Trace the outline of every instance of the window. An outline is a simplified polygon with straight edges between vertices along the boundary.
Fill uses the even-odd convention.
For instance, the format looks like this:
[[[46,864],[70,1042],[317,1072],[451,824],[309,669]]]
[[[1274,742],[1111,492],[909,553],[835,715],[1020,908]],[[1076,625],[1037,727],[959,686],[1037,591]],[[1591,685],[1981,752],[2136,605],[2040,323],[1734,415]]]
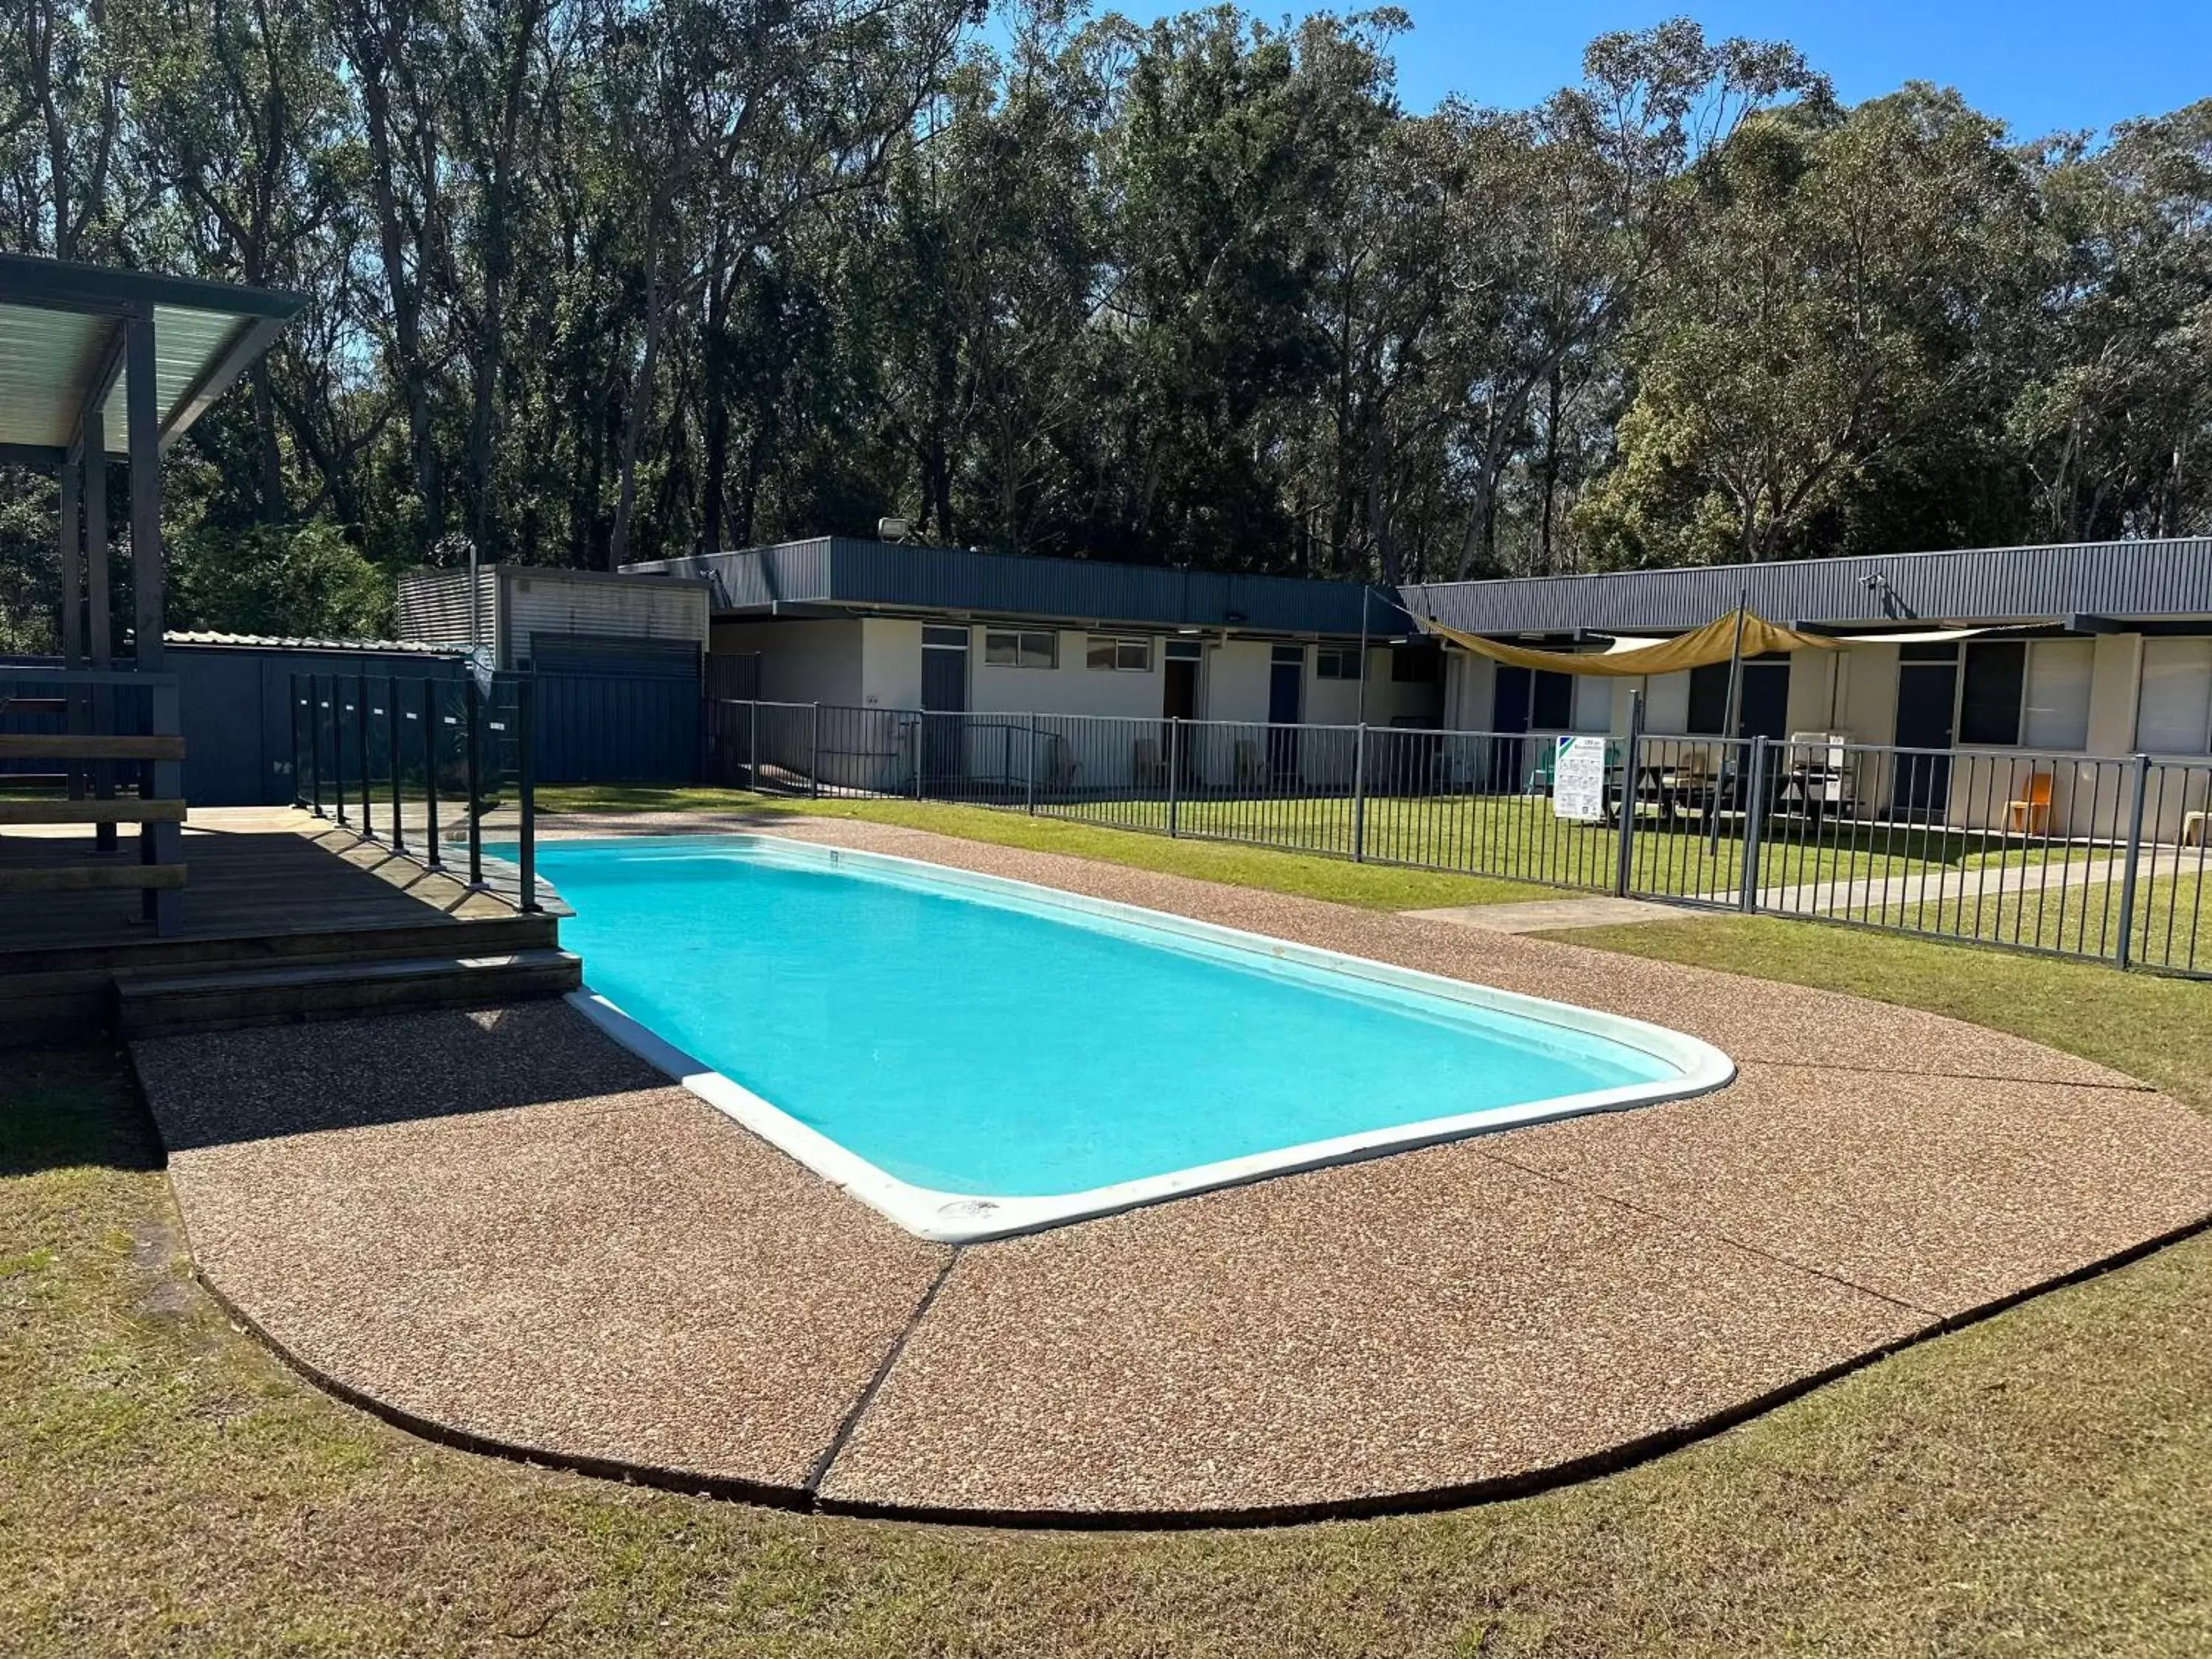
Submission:
[[[1316,650],[1315,663],[1316,678],[1324,680],[1356,681],[1359,677],[1358,653],[1355,647],[1325,647]]]
[[[2169,637],[2145,639],[2136,742],[2138,750],[2157,754],[2202,755],[2212,750],[2212,639]]]
[[[962,627],[926,625],[923,629],[923,645],[928,648],[967,650],[970,643],[969,629]]]
[[[2033,641],[2029,651],[2022,743],[2035,748],[2075,750],[2087,749],[2094,642],[2087,640],[2051,640]]]
[[[1531,730],[1559,732],[1571,728],[1575,676],[1551,671],[1537,671],[1533,677],[1530,726]]]
[[[1198,661],[1203,657],[1201,642],[1194,639],[1180,639],[1165,641],[1164,647],[1164,656],[1170,661],[1180,660]]]
[[[1730,667],[1725,663],[1702,665],[1690,670],[1686,731],[1692,735],[1720,736],[1726,723]]]
[[[1393,647],[1391,657],[1391,679],[1397,684],[1432,684],[1440,683],[1443,676],[1443,652],[1430,645],[1410,645]]]
[[[985,661],[988,665],[1049,670],[1057,667],[1058,638],[1055,633],[1044,630],[1031,631],[988,630],[985,638]]]
[[[1735,689],[1736,719],[1734,737],[1745,738],[1764,735],[1778,739],[1785,735],[1790,664],[1787,653],[1771,653],[1743,659]],[[1698,665],[1686,675],[1686,704],[1680,729],[1687,734],[1717,737],[1726,734],[1731,665],[1723,662]],[[1665,730],[1649,718],[1646,724],[1653,730]],[[1656,708],[1658,681],[1654,681],[1653,703]]]
[[[1087,667],[1092,671],[1149,672],[1151,665],[1151,641],[1148,638],[1091,635],[1087,646]]]
[[[2027,648],[2022,641],[1976,641],[1965,649],[1958,740],[1964,745],[2010,746],[2020,743]]]

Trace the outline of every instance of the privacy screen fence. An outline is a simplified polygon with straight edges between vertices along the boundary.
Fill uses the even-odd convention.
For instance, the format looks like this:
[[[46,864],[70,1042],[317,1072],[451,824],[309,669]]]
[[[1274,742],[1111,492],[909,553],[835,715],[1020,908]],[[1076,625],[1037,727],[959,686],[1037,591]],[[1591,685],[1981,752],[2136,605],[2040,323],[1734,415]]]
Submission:
[[[1537,734],[971,712],[948,713],[715,699],[707,704],[705,774],[710,782],[790,794],[926,799],[994,806],[1121,828],[1753,914],[1789,915],[2212,978],[2212,763],[2027,750],[1918,750],[1847,741],[1657,736],[1559,738]]]

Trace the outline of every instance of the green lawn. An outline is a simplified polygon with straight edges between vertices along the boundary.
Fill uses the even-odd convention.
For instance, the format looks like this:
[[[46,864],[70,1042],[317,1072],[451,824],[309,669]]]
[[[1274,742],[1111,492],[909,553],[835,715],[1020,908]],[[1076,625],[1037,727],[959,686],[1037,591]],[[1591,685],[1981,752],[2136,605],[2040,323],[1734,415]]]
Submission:
[[[2113,957],[2121,935],[2122,889],[2117,879],[2016,893],[1962,894],[1948,899],[1853,913],[1857,917],[1897,927],[2010,945]],[[2144,878],[2138,885],[2131,925],[2133,959],[2139,964],[2187,971],[2212,970],[2212,884],[2187,867],[2182,874]]]
[[[191,1283],[149,1127],[112,1050],[0,1056],[0,1651],[58,1655],[126,1653],[1096,1656],[1806,1654],[2200,1655],[2212,1647],[2212,1237],[2202,1237],[1872,1366],[1726,1434],[1620,1475],[1537,1498],[1426,1517],[1250,1532],[1094,1537],[823,1521],[543,1473],[424,1444],[319,1395],[230,1327]],[[1778,920],[1718,919],[1573,933],[1575,942],[1846,989],[2020,1030],[2134,1073],[2212,1110],[2212,987]],[[1402,873],[977,813],[976,818],[1066,851],[1120,842],[1128,862],[1376,904],[1369,879]],[[950,830],[966,821],[932,805],[914,820]]]
[[[1377,797],[1364,803],[1364,824],[1356,837],[1354,803],[1339,796],[1258,801],[1203,798],[1178,801],[1172,809],[1180,839],[1348,860],[1357,841],[1368,860],[1464,872],[1451,878],[1585,886],[1610,884],[1618,863],[1617,829],[1558,819],[1547,799],[1515,796]],[[1055,848],[1158,868],[1181,868],[1164,854],[1104,851],[1139,839],[1125,831],[1165,833],[1170,805],[1160,799],[1074,801],[1042,805],[1035,815],[1006,808],[883,798],[808,799],[720,789],[588,786],[543,787],[537,794],[544,811],[680,810],[803,811],[913,824],[1003,844]],[[1777,820],[1778,839],[1768,847],[1761,879],[1771,885],[1977,867],[2019,859],[1997,836],[1891,825],[1813,829],[1796,820]],[[1742,850],[1735,821],[1724,821],[1717,843],[1689,817],[1665,827],[1647,815],[1632,840],[1637,890],[1684,896],[1737,890],[1742,878]],[[1107,836],[1083,842],[1045,840],[1051,824],[1107,830]],[[1387,883],[1366,891],[1399,890]]]

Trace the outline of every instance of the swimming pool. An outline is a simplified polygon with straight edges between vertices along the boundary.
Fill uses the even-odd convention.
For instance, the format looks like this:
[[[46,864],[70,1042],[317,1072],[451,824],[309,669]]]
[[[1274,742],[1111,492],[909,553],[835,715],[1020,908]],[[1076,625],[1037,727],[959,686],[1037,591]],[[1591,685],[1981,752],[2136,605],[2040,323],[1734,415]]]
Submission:
[[[1644,1103],[1717,1088],[1734,1073],[1727,1058],[1702,1042],[1661,1028],[1119,904],[904,860],[759,836],[542,842],[537,865],[574,911],[562,938],[583,955],[588,987],[577,1002],[613,1035],[794,1158],[920,1236],[951,1242],[995,1237],[1235,1182],[1572,1113]]]

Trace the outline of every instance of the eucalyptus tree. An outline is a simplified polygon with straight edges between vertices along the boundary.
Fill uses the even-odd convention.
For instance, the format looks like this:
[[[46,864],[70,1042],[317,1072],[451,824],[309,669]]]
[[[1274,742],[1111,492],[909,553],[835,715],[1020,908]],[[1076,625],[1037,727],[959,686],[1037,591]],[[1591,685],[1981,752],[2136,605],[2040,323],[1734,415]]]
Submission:
[[[2078,138],[2063,144],[2044,189],[2058,251],[2053,283],[2042,313],[2049,324],[2030,353],[2035,368],[2011,411],[2010,433],[2033,481],[2036,533],[2057,540],[2122,535],[2179,535],[2212,532],[2212,99],[2163,117],[2124,125],[2107,146],[2093,150]]]
[[[2012,273],[2032,245],[2033,183],[1997,124],[1967,109],[1955,94],[1918,86],[1844,113],[1812,103],[1763,113],[1741,126],[1696,177],[1698,220],[1638,320],[1628,351],[1637,396],[1620,429],[1623,463],[1584,505],[1584,522],[1626,559],[1772,558],[1799,550],[1808,526],[1844,507],[1881,457],[1979,398],[1980,333],[2015,297]]]
[[[1582,83],[1559,92],[1524,118],[1486,118],[1474,112],[1455,111],[1471,179],[1455,222],[1462,407],[1459,438],[1467,459],[1470,497],[1457,574],[1497,565],[1498,502],[1508,471],[1524,459],[1532,441],[1531,404],[1575,362],[1589,361],[1626,325],[1649,288],[1691,241],[1689,174],[1726,146],[1747,118],[1785,99],[1826,109],[1830,89],[1793,46],[1737,39],[1710,43],[1693,22],[1678,18],[1644,33],[1603,34],[1585,51]]]

